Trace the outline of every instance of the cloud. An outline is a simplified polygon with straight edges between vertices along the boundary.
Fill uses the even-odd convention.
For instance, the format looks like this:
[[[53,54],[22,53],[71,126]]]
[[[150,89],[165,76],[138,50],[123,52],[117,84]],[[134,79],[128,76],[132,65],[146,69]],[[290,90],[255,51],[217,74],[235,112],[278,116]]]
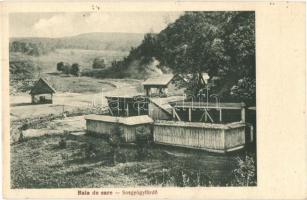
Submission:
[[[158,32],[165,28],[167,24],[176,20],[182,13],[174,12],[170,13],[162,12],[154,12],[150,13],[140,12],[99,12],[95,13],[67,13],[55,14],[46,18],[41,18],[33,24],[32,28],[33,32],[32,31],[33,36],[42,37],[59,37],[75,35],[83,33],[94,32],[120,32],[143,33],[150,32],[148,31]]]

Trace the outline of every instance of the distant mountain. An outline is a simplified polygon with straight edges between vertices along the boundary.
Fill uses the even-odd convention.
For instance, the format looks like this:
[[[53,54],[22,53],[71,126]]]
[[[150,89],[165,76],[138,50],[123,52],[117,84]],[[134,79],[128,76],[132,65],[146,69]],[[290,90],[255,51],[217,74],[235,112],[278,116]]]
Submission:
[[[100,50],[128,51],[132,48],[130,47],[135,47],[139,45],[142,41],[144,37],[144,34],[134,33],[101,33],[99,32],[95,33],[86,33],[74,36],[57,38],[50,38],[30,37],[10,38],[10,52],[21,52],[23,53],[32,52],[33,47],[38,47],[44,50],[42,54],[55,49],[77,49]]]

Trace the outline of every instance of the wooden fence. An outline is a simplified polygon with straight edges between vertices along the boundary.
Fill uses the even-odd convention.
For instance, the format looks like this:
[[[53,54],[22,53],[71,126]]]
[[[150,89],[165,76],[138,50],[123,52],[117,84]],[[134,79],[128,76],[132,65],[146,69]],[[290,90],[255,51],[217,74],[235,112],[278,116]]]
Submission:
[[[213,152],[225,152],[232,151],[238,149],[243,148],[245,144],[245,131],[246,127],[245,123],[240,123],[240,122],[228,124],[213,124],[190,122],[185,122],[165,121],[161,120],[159,121],[155,121],[154,125],[153,134],[155,143],[170,145],[193,148],[202,149]]]
[[[121,117],[116,117],[104,115],[87,115],[86,117],[85,115],[86,123],[86,128],[88,133],[102,134],[103,135],[110,136],[114,130],[116,125],[119,126],[120,131],[126,142],[133,142],[135,141],[136,133],[138,128],[144,128],[146,132],[147,131],[149,132],[151,131],[151,127],[152,119],[145,115],[143,116],[125,117],[127,118]]]

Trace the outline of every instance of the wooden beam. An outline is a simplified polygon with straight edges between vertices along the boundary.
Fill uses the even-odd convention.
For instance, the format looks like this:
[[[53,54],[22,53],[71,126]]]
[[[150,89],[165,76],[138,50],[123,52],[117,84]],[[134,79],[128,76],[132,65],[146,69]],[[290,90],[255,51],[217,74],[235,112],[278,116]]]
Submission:
[[[219,121],[222,122],[222,109],[219,109]]]
[[[127,102],[126,115],[129,116],[129,104]]]
[[[208,115],[208,119],[209,118],[211,122],[215,122],[214,121],[208,112],[206,108],[205,110],[206,114],[207,117]]]
[[[111,108],[108,108],[110,113],[111,113],[112,116],[114,116],[114,115]]]
[[[140,114],[140,110],[139,103],[137,103],[138,117]]]
[[[173,117],[175,115],[180,122],[181,120],[181,119],[173,107]]]
[[[175,108],[173,106],[172,111],[172,116],[174,120],[176,116],[175,115]]]
[[[253,125],[251,125],[250,128],[250,142],[253,142],[254,140],[254,136]]]
[[[203,112],[202,117],[201,115],[200,122],[201,122],[203,118],[206,113],[207,112]]]
[[[192,121],[191,117],[192,119],[191,112],[191,108],[188,109],[189,121],[191,122]]]
[[[242,107],[241,110],[241,121],[244,122],[246,121],[245,114],[245,107]]]

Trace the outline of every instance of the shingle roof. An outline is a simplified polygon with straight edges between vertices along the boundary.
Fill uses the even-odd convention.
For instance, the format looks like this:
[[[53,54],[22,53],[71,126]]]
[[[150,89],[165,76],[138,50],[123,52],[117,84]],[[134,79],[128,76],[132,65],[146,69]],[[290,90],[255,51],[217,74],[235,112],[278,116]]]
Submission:
[[[130,125],[147,124],[153,123],[153,119],[148,116],[149,115],[145,115],[126,117],[117,117],[106,115],[97,115],[94,114],[85,116],[86,121],[87,120],[91,120],[107,122],[115,123],[117,122],[121,124]]]
[[[147,79],[144,83],[143,81],[143,85],[147,85],[147,86],[151,85],[158,86],[156,85],[161,86],[167,86],[173,78],[175,76],[171,74],[163,74],[165,75],[156,76],[158,77],[154,77]]]
[[[43,94],[56,93],[56,91],[45,79],[41,78],[34,84],[34,85],[29,93],[34,95],[39,94]]]

